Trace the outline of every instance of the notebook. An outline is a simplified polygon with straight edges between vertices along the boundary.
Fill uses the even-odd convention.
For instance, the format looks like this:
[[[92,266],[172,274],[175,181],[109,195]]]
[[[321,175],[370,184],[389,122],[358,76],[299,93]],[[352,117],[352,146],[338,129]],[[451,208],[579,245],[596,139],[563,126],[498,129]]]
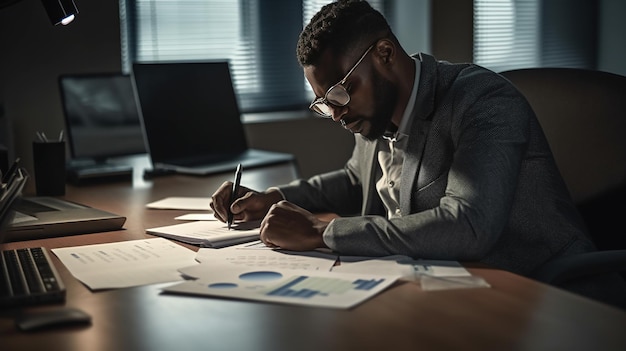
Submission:
[[[15,306],[42,303],[64,302],[66,295],[65,286],[54,265],[50,260],[49,251],[43,247],[31,247],[19,249],[0,249],[0,306]],[[18,169],[14,180],[10,183],[2,183],[2,196],[0,200],[0,244],[5,242],[8,227],[13,217],[13,205],[20,199],[22,189],[28,177],[22,169]]]
[[[134,63],[132,76],[145,138],[153,168],[157,171],[161,170],[196,175],[204,175],[222,172],[232,172],[240,162],[247,169],[264,165],[294,161],[294,155],[249,148],[247,142],[236,97],[232,83],[228,61],[204,61],[202,62],[174,62]]]
[[[39,239],[43,238],[117,230],[121,229],[126,220],[126,217],[59,198],[53,197],[22,197],[14,204],[15,216],[7,231],[5,241],[15,241]]]

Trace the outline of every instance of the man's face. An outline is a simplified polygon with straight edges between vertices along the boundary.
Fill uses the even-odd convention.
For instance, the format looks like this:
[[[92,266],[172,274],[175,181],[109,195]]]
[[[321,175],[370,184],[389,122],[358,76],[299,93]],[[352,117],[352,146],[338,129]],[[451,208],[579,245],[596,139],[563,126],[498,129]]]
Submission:
[[[354,71],[350,75],[343,85],[350,95],[350,101],[346,106],[340,107],[328,104],[331,108],[333,120],[337,122],[341,121],[345,122],[344,128],[354,133],[358,133],[370,140],[374,140],[382,136],[391,119],[394,108],[397,102],[397,87],[393,82],[385,78],[377,69],[373,57],[374,53],[369,53]],[[354,65],[358,58],[342,58],[336,61],[327,50],[317,66],[306,66],[304,70],[305,76],[317,97],[323,97],[329,88],[339,82]]]

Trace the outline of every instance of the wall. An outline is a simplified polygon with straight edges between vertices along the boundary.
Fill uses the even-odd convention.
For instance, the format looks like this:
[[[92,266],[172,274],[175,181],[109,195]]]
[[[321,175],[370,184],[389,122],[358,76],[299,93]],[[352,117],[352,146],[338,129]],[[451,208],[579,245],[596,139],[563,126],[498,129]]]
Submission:
[[[431,21],[432,25],[431,40],[432,53],[437,59],[452,62],[471,62],[473,59],[473,2],[469,0],[431,0]]]
[[[615,73],[626,76],[626,22],[624,18],[626,15],[626,1],[620,0],[602,0],[600,2],[599,37],[600,35],[598,54],[598,69],[604,71]]]
[[[50,136],[56,136],[63,127],[63,114],[57,84],[57,76],[66,73],[99,72],[121,71],[118,1],[112,0],[75,0],[80,12],[75,21],[66,27],[51,25],[40,0],[24,0],[0,10],[0,104],[4,104],[5,115],[12,121],[12,127],[0,123],[1,128],[12,128],[14,156],[20,156],[28,170],[32,173],[32,142],[38,129]],[[287,121],[279,121],[275,123],[253,123],[245,126],[251,146],[271,150],[291,152],[298,158],[302,175],[307,177],[311,175],[341,167],[350,155],[354,140],[352,135],[333,123],[313,117],[308,117]]]
[[[39,0],[23,0],[15,4],[0,10],[0,47],[2,51],[0,58],[0,88],[5,108],[5,113],[12,123],[14,154],[21,157],[26,167],[32,172],[31,157],[32,152],[31,143],[35,136],[35,131],[40,130],[51,136],[57,136],[63,127],[63,120],[57,84],[58,74],[88,71],[115,71],[120,69],[120,56],[118,10],[116,1],[77,1],[80,13],[75,22],[66,27],[61,26],[55,27],[51,25],[43,6]]]
[[[392,29],[407,53],[411,54],[420,52],[431,53],[431,37],[430,33],[431,23],[430,0],[394,0],[391,4],[390,14],[388,18],[393,19]]]

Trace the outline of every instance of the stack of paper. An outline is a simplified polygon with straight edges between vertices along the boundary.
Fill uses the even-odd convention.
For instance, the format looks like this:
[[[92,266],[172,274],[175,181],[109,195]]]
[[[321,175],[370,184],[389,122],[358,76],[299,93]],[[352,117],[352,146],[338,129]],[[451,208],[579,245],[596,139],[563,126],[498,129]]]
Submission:
[[[347,274],[330,272],[338,258],[336,254],[315,251],[303,252],[270,249],[259,242],[220,249],[199,249],[196,259],[201,264],[179,269],[182,275],[195,279],[164,288],[165,292],[206,296],[212,296],[333,308],[349,308],[362,302],[380,292],[398,279],[400,275],[392,274]]]
[[[52,249],[73,275],[93,290],[128,287],[149,284],[181,281],[185,277],[186,281],[164,288],[165,292],[183,294],[232,298],[334,308],[350,308],[372,297],[399,279],[419,281],[424,290],[433,290],[490,286],[483,279],[473,276],[457,262],[413,260],[405,256],[393,256],[381,258],[338,256],[332,253],[319,251],[299,252],[268,248],[258,241],[219,249],[202,248],[197,253],[163,238],[149,239]]]
[[[217,221],[194,221],[173,225],[146,229],[146,233],[164,237],[203,247],[217,248],[258,240],[260,234],[258,222],[250,223],[252,222],[236,223],[229,229],[225,223]]]
[[[320,251],[298,252],[270,249],[258,241],[220,249],[199,249],[196,259],[200,264],[179,269],[181,273],[192,280],[165,288],[165,292],[205,296],[212,296],[334,308],[350,308],[370,298],[397,280],[402,279],[420,282],[422,290],[434,290],[485,287],[489,286],[483,279],[473,276],[456,261],[442,261],[414,260],[406,256],[392,256],[380,258],[345,256]]]
[[[203,211],[203,213],[191,213],[174,218],[180,220],[193,221],[179,224],[146,229],[147,234],[160,236],[203,247],[217,248],[234,245],[259,239],[259,228],[260,222],[254,222],[236,223],[229,229],[226,225],[215,218],[209,206],[211,198],[205,197],[167,197],[160,200],[149,203],[145,207],[152,209],[162,209],[195,210]]]

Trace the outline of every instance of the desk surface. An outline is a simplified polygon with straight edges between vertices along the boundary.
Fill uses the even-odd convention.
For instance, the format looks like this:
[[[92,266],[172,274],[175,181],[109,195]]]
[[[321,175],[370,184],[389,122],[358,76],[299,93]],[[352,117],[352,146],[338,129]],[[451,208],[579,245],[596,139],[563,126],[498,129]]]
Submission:
[[[45,346],[45,350],[223,350],[533,350],[626,350],[626,312],[535,282],[509,272],[469,265],[469,271],[488,280],[493,288],[423,292],[416,283],[399,283],[372,299],[350,310],[338,310],[221,299],[160,294],[159,285],[96,292],[92,292],[73,277],[55,256],[54,261],[67,285],[66,305],[83,309],[94,317],[92,326],[25,333],[14,328],[13,319],[21,310],[0,310],[0,341],[2,350],[31,350]],[[145,228],[175,223],[173,218],[185,211],[146,210],[145,204],[168,196],[209,196],[223,182],[232,178],[232,174],[220,174],[209,177],[167,176],[147,181],[135,177],[134,181],[84,186],[68,186],[65,198],[127,216],[125,230],[31,241],[10,243],[6,247],[44,246],[50,248],[146,238]],[[296,174],[290,165],[281,165],[260,169],[251,169],[244,172],[242,184],[258,190],[291,180]],[[44,310],[55,306],[39,306],[27,310]]]

